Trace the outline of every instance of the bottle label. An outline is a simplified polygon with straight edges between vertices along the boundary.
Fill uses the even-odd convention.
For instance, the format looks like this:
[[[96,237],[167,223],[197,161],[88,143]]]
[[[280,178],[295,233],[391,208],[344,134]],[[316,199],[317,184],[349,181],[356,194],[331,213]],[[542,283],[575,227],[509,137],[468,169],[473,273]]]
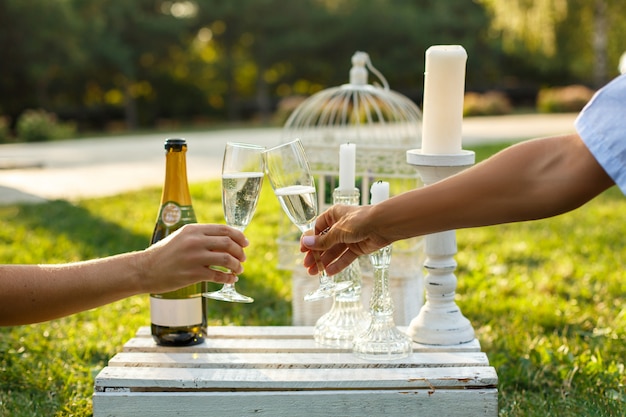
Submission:
[[[202,297],[196,297],[184,299],[171,299],[159,298],[151,296],[150,301],[151,323],[161,326],[176,327],[181,327],[193,325],[197,325],[203,322],[202,303]]]
[[[194,212],[192,206],[181,206],[174,202],[169,201],[162,205],[159,217],[159,221],[168,228],[171,228],[179,224],[195,223],[196,221]]]
[[[182,215],[180,206],[177,205],[171,202],[165,204],[162,208],[161,213],[161,221],[168,227],[173,226],[180,222]]]

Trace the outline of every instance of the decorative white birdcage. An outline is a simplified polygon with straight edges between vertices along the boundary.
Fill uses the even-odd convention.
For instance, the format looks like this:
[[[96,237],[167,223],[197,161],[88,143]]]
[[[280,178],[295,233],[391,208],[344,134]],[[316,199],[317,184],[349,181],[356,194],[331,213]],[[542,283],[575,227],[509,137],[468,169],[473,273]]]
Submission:
[[[286,141],[299,137],[306,150],[317,185],[320,212],[332,204],[332,195],[338,181],[340,144],[356,143],[356,185],[361,195],[361,204],[369,204],[371,184],[376,181],[389,181],[392,196],[422,185],[414,167],[406,164],[406,150],[421,147],[421,112],[418,106],[407,97],[390,89],[386,79],[372,65],[366,52],[358,52],[353,55],[350,73],[350,83],[320,91],[303,101],[292,113],[285,124],[282,139]],[[421,237],[394,243],[390,273],[393,299],[395,304],[394,317],[398,325],[407,325],[418,312],[423,303],[422,267],[424,262]],[[316,287],[318,281],[307,275],[302,265],[302,257],[299,251],[299,233],[286,224],[284,230],[292,230],[279,238],[279,267],[293,271],[293,325],[311,325],[330,308],[332,301],[304,302],[302,296]],[[368,307],[372,284],[372,271],[368,260],[365,256],[360,262],[363,273],[362,300]],[[382,85],[368,84],[368,69],[376,76]]]

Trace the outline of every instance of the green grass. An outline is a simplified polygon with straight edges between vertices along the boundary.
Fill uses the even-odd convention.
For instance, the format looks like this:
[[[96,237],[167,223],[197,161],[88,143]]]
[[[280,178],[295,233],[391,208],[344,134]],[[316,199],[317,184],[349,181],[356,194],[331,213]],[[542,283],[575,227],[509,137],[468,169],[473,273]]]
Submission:
[[[457,231],[459,280],[457,303],[473,324],[484,351],[499,373],[500,416],[618,416],[626,413],[624,356],[626,352],[626,283],[623,268],[626,263],[624,214],[626,210],[626,199],[613,188],[589,204],[569,214],[540,221]],[[0,328],[0,416],[90,416],[93,378],[139,327],[150,323],[147,296],[138,296],[83,313],[37,325]],[[151,234],[161,190],[150,189],[109,198],[90,199],[71,204],[62,200],[38,205],[0,206],[0,263],[32,263],[72,261],[145,248]],[[251,244],[247,251],[246,270],[237,287],[256,298],[253,305],[210,303],[209,324],[284,325],[291,324],[291,293],[289,275],[276,269],[276,238],[282,213],[269,187],[264,187],[257,214],[246,232]],[[219,182],[192,184],[191,193],[199,222],[222,222]],[[499,149],[501,145],[476,149],[479,160]]]

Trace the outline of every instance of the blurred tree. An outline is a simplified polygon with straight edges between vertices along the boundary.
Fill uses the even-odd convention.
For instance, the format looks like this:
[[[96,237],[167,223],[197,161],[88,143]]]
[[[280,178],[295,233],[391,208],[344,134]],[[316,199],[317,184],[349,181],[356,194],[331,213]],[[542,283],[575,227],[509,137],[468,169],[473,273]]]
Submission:
[[[14,123],[19,114],[25,109],[42,107],[49,108],[55,106],[49,90],[51,84],[57,77],[62,77],[64,72],[80,66],[86,59],[85,51],[80,47],[79,22],[70,3],[62,1],[36,0],[25,1],[17,0],[3,0],[0,4],[0,66],[0,112],[9,115]]]
[[[250,95],[254,95],[254,106],[259,109],[262,118],[266,120],[276,98],[291,95],[309,95],[324,88],[348,82],[352,55],[358,51],[365,51],[394,88],[417,100],[421,99],[423,84],[424,52],[429,45],[440,43],[462,43],[472,56],[497,54],[497,48],[478,34],[485,34],[488,21],[484,9],[473,2],[459,2],[455,0],[312,0],[291,1],[278,0],[199,0],[198,30],[211,32],[211,41],[204,44],[201,54],[213,56],[212,63],[207,62],[206,70],[221,78],[225,90],[229,119],[240,117],[242,104]],[[488,70],[471,71],[471,82],[485,84],[494,77],[495,65]],[[484,68],[493,60],[487,59],[470,61],[473,68]]]
[[[493,17],[491,24],[493,30],[502,34],[504,47],[510,52],[517,53],[522,49],[530,53],[537,52],[546,59],[557,57],[568,61],[569,70],[592,79],[592,84],[596,87],[603,85],[609,77],[615,75],[617,62],[622,51],[615,51],[614,43],[623,47],[622,41],[624,30],[624,21],[623,17],[626,12],[626,3],[620,0],[477,0],[488,9]],[[581,56],[586,57],[586,63],[581,65]],[[570,52],[565,56],[558,52],[563,50]]]
[[[19,0],[8,0],[7,13],[1,15],[9,22],[16,22],[11,30],[0,33],[0,43],[15,44],[10,37],[20,35],[21,19],[31,18],[38,3],[64,10],[67,16],[37,23],[43,28],[55,29],[65,38],[56,40],[55,48],[73,57],[53,56],[63,67],[40,90],[50,96],[61,98],[50,110],[84,118],[103,126],[110,113],[123,114],[129,127],[137,127],[139,118],[148,126],[158,118],[186,118],[208,115],[236,120],[258,114],[266,121],[278,98],[290,95],[309,95],[323,88],[349,82],[350,57],[357,51],[366,51],[393,88],[420,101],[423,82],[424,50],[433,43],[463,43],[471,57],[482,56],[468,62],[468,83],[489,83],[499,72],[496,64],[485,70],[499,53],[496,44],[483,40],[487,20],[484,10],[475,3],[452,0],[215,0],[140,0],[129,2],[106,0],[32,0],[33,10],[18,16],[25,7]],[[22,37],[11,71],[18,74],[21,68],[47,67],[43,54],[32,54],[25,60],[21,51],[33,47],[52,53],[54,48],[46,48],[46,39]],[[40,76],[23,77],[25,86]],[[11,91],[17,98],[19,89],[10,90],[13,84],[0,92]],[[14,101],[16,110],[25,106]],[[42,103],[34,95],[31,102]]]
[[[122,2],[111,0],[73,0],[74,7],[85,24],[83,36],[86,49],[90,51],[90,66],[86,70],[90,75],[91,90],[97,89],[102,92],[100,99],[106,103],[123,106],[127,127],[134,130],[138,125],[138,118],[136,100],[139,96],[150,94],[155,87],[147,81],[148,75],[160,63],[171,61],[170,48],[179,46],[183,43],[187,19],[194,14],[193,4],[189,3],[186,10],[169,1],[149,0],[136,0],[128,2]]]
[[[468,52],[466,87],[470,90],[504,89],[510,94],[530,99],[542,84],[561,84],[591,80],[594,69],[598,79],[612,75],[624,47],[619,41],[626,37],[626,3],[622,0],[482,0],[463,2],[456,0],[141,0],[126,2],[109,0],[3,0],[0,5],[0,112],[11,116],[14,122],[23,109],[41,107],[64,116],[86,121],[83,126],[104,127],[110,119],[124,119],[128,127],[151,126],[160,121],[193,121],[198,118],[240,120],[255,117],[266,121],[280,98],[295,95],[308,96],[322,89],[348,83],[352,54],[363,50],[393,88],[420,103],[423,86],[424,51],[433,44],[462,44]]]
[[[318,19],[326,17],[320,13],[319,2],[314,0],[287,1],[281,0],[241,0],[237,2],[226,0],[198,0],[199,11],[197,21],[199,31],[210,33],[211,41],[205,43],[201,54],[220,57],[211,62],[213,69],[225,80],[223,93],[228,116],[231,120],[239,118],[249,96],[254,97],[252,106],[257,109],[262,120],[268,120],[273,107],[272,99],[276,94],[276,89],[295,73],[294,69],[302,59],[310,64],[311,56],[305,57],[306,52],[319,43],[316,37]]]
[[[556,49],[555,26],[566,18],[568,9],[566,0],[478,0],[490,10],[493,15],[492,25],[493,29],[502,33],[504,46],[510,49],[515,48],[516,41],[523,40],[530,51],[538,51],[547,56],[553,56]]]

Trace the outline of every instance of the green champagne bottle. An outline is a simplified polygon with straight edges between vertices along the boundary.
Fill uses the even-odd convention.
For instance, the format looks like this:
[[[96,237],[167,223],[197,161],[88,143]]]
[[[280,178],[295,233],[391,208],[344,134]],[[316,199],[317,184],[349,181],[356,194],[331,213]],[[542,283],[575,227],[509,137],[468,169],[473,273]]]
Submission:
[[[206,332],[206,303],[202,296],[203,284],[198,283],[170,292],[150,295],[151,331],[153,337],[157,344],[169,346],[184,346],[203,343]],[[197,223],[191,200],[188,184],[186,168],[186,157],[187,145],[185,140],[176,138],[165,140],[166,160],[166,170],[160,208],[151,241],[151,245],[166,237],[186,224]]]

